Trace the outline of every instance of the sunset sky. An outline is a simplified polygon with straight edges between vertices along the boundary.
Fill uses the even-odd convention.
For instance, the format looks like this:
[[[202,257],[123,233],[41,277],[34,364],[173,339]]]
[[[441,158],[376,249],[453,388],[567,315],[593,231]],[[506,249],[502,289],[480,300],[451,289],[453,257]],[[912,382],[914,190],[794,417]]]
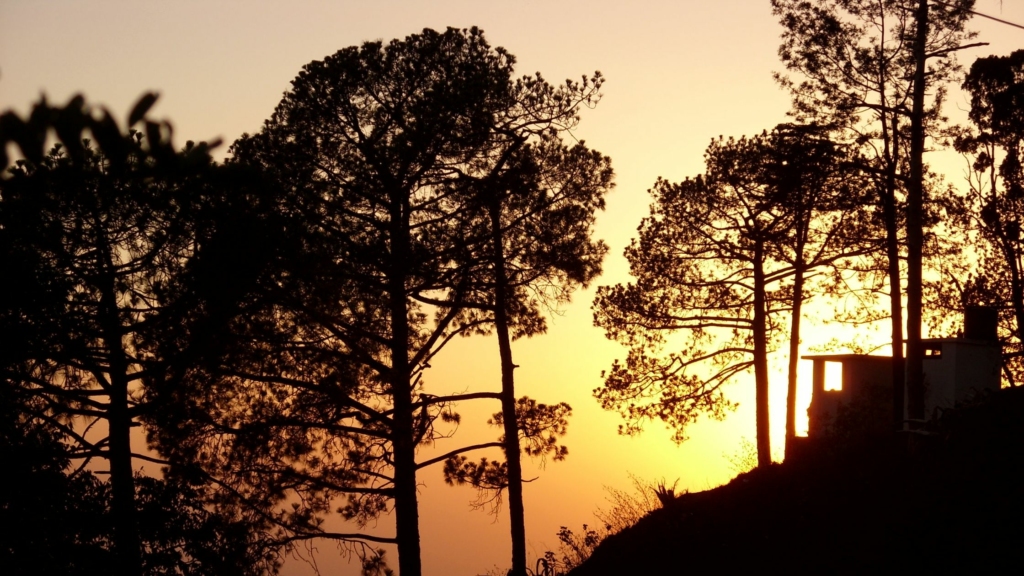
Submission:
[[[679,489],[702,490],[722,484],[733,475],[727,456],[739,452],[742,438],[754,439],[753,382],[743,378],[730,385],[726,394],[741,406],[722,423],[703,420],[689,431],[690,440],[678,447],[660,423],[651,423],[640,437],[618,436],[619,416],[602,411],[590,393],[601,384],[600,373],[626,351],[593,326],[590,308],[596,286],[629,281],[623,251],[649,207],[648,189],[659,176],[675,181],[702,171],[704,149],[712,137],[751,135],[785,120],[789,97],[772,81],[772,72],[782,70],[776,55],[780,32],[767,0],[677,0],[634,2],[603,0],[328,1],[94,0],[0,0],[0,108],[26,112],[41,93],[58,104],[81,91],[92,104],[105,104],[121,119],[143,91],[159,91],[161,99],[150,115],[173,123],[176,141],[222,139],[219,157],[241,133],[258,131],[303,65],[364,41],[399,38],[429,28],[478,26],[493,46],[502,46],[516,56],[520,75],[539,71],[552,83],[599,71],[607,78],[599,106],[585,111],[575,137],[612,158],[617,181],[595,231],[611,248],[603,276],[550,319],[548,334],[514,343],[518,391],[542,402],[568,402],[574,409],[566,442],[571,453],[565,462],[525,463],[527,477],[538,478],[525,487],[528,548],[531,559],[557,547],[557,528],[595,524],[594,508],[607,505],[605,487],[630,488],[629,472],[645,480],[679,480]],[[473,490],[446,486],[437,467],[421,473],[420,507],[425,575],[471,575],[510,565],[506,510],[496,518],[470,508]],[[494,339],[477,337],[455,342],[443,352],[425,378],[429,393],[499,389],[498,349]],[[967,51],[959,59],[967,65],[977,56],[1008,53],[1024,46],[1024,30],[976,18],[972,26],[990,46]],[[358,566],[341,559],[331,543],[319,543],[315,554],[289,560],[283,574],[298,576],[312,573],[312,561],[326,574],[358,574]],[[497,437],[483,422],[500,407],[496,404],[462,408],[464,425],[442,450]],[[781,456],[785,397],[784,355],[776,354],[772,385],[772,441]],[[977,0],[976,10],[1024,24],[1024,1]],[[837,333],[820,325],[828,313],[820,309],[805,330],[804,351],[833,339]],[[961,119],[970,103],[954,89],[946,106],[951,118]],[[949,181],[960,184],[959,164],[942,167]],[[886,341],[883,330],[861,336],[874,343]],[[391,518],[383,517],[377,531],[392,533]],[[807,377],[800,383],[806,404],[810,383]]]

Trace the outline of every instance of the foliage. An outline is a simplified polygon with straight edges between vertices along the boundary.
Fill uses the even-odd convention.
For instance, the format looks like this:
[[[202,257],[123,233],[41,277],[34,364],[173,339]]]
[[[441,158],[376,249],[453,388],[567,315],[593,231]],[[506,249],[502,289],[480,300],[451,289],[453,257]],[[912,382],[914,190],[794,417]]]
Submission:
[[[677,443],[685,440],[685,427],[702,412],[721,419],[732,405],[722,396],[721,385],[753,367],[757,390],[759,455],[770,460],[767,442],[767,354],[782,338],[779,316],[801,303],[804,274],[818,266],[831,265],[862,249],[857,220],[858,197],[838,182],[838,153],[829,141],[815,137],[813,127],[784,126],[755,137],[712,141],[705,154],[706,174],[676,184],[659,179],[651,193],[655,200],[627,252],[634,283],[600,288],[594,303],[595,324],[630,349],[625,362],[616,361],[595,394],[606,409],[618,410],[628,423],[619,429],[625,433],[638,433],[644,421],[658,418],[674,430]],[[795,275],[799,278],[797,291],[784,283]],[[684,351],[660,354],[668,345]],[[682,341],[672,340],[667,334],[680,334]]]
[[[450,304],[465,284],[463,218],[464,199],[455,188],[460,168],[471,162],[488,137],[494,112],[504,105],[512,59],[504,51],[490,49],[479,30],[450,30],[440,33],[429,30],[385,45],[377,41],[350,48],[305,66],[259,135],[243,136],[233,147],[236,162],[259,166],[281,185],[276,209],[284,216],[295,252],[275,261],[259,281],[262,292],[259,314],[236,320],[233,329],[245,342],[237,358],[223,357],[210,369],[210,381],[220,396],[196,410],[210,415],[211,425],[191,440],[191,456],[206,466],[220,466],[208,447],[224,440],[235,454],[223,470],[250,500],[266,493],[279,500],[290,490],[299,493],[304,506],[279,516],[300,537],[332,537],[321,529],[322,515],[336,509],[362,526],[395,503],[402,572],[418,573],[414,446],[435,439],[434,420],[458,418],[442,400],[422,394],[421,378],[431,358],[450,337],[474,325]],[[263,461],[263,476],[250,477],[236,463],[244,452]]]
[[[543,462],[549,455],[555,461],[564,460],[568,454],[568,447],[558,444],[558,439],[566,434],[571,407],[565,403],[550,405],[539,403],[528,397],[521,397],[516,404],[518,435],[523,452],[533,458],[540,458]],[[477,489],[478,497],[473,503],[474,508],[482,508],[490,505],[492,512],[497,513],[502,503],[502,493],[509,485],[508,463],[482,457],[477,461],[472,461],[460,454],[451,456],[444,461],[443,473],[445,482],[450,485],[468,485]],[[503,428],[504,414],[498,411],[487,423],[498,428]],[[498,442],[506,442],[503,435]]]
[[[993,56],[976,59],[962,85],[971,97],[970,119],[973,128],[963,128],[955,134],[954,147],[968,158],[967,192],[954,206],[952,212],[960,226],[976,236],[976,253],[978,257],[973,270],[959,270],[947,287],[956,290],[946,298],[960,305],[987,305],[999,308],[1004,354],[1004,373],[1011,384],[1016,385],[1022,378],[1021,354],[1024,331],[1024,280],[1021,275],[1024,264],[1024,245],[1020,232],[1020,215],[1024,209],[1024,174],[1022,170],[1021,141],[1024,136],[1024,122],[1019,111],[1024,99],[1024,83],[1019,79],[1024,63],[1024,51],[1017,51],[1007,56]]]
[[[667,501],[676,496],[674,492],[677,481],[673,483],[672,488],[668,488],[664,479],[656,484],[652,482],[643,480],[632,474],[629,474],[632,486],[632,491],[605,486],[606,495],[605,500],[612,506],[608,509],[598,508],[594,514],[602,523],[608,534],[615,534],[634,524],[649,513],[665,505]]]
[[[8,488],[0,502],[0,521],[10,529],[0,549],[0,561],[11,574],[92,574],[108,572],[115,559],[112,550],[114,520],[111,513],[111,486],[83,467],[70,467],[73,450],[66,435],[46,423],[28,416],[7,387],[3,388],[3,413],[0,417],[0,455],[7,464],[5,479]],[[184,576],[206,574],[262,575],[276,573],[281,562],[257,529],[243,521],[207,508],[202,486],[135,475],[138,527],[142,548],[142,564],[145,574]]]
[[[258,507],[294,539],[333,538],[368,550],[366,542],[398,541],[401,573],[419,573],[416,470],[476,448],[501,446],[492,441],[417,463],[416,448],[448,434],[440,426],[459,422],[453,403],[476,398],[499,399],[495,391],[440,397],[426,393],[430,361],[453,337],[486,332],[495,319],[493,247],[501,245],[509,269],[502,276],[512,293],[506,302],[514,337],[539,333],[544,329],[541,307],[566,301],[571,286],[586,282],[597,273],[604,246],[588,238],[594,215],[612,175],[606,158],[582,146],[564,146],[557,132],[574,124],[578,108],[596,98],[599,77],[554,88],[538,76],[512,81],[513,56],[488,45],[479,29],[425,31],[390,43],[368,42],[306,65],[259,134],[242,136],[232,147],[234,165],[256,167],[274,187],[274,197],[251,216],[274,240],[258,244],[253,265],[243,276],[252,285],[240,307],[225,316],[216,304],[222,270],[215,253],[198,266],[182,290],[197,297],[179,342],[192,350],[211,333],[219,335],[198,361],[175,376],[175,400],[187,426],[165,430],[157,440],[167,451],[222,480],[230,497]],[[361,526],[394,508],[398,530],[395,539],[325,531],[322,520],[334,511]],[[528,442],[546,441],[541,418],[564,432],[564,415],[534,404],[524,430]],[[504,204],[498,222],[506,240],[493,243],[488,198],[500,192]],[[541,456],[557,446],[531,447]],[[281,506],[293,494],[296,507]]]
[[[568,419],[572,410],[568,404],[560,403],[553,405],[539,403],[528,397],[522,397],[517,401],[516,412],[520,441],[523,450],[529,457],[544,459],[550,455],[554,461],[564,460],[568,454],[568,448],[556,442],[567,433]],[[500,428],[503,423],[504,413],[495,413],[487,423]]]
[[[866,231],[882,241],[846,270],[840,290],[871,304],[887,296],[888,314],[876,306],[862,306],[839,318],[859,325],[888,318],[891,332],[893,397],[892,426],[901,426],[904,416],[902,387],[906,375],[912,415],[920,410],[923,387],[920,364],[923,285],[926,252],[938,248],[947,230],[935,227],[942,219],[944,189],[936,184],[922,163],[926,139],[939,135],[946,121],[942,114],[947,84],[958,75],[957,51],[978,45],[966,43],[975,35],[965,29],[974,0],[934,3],[905,0],[868,1],[864,0],[772,0],[772,7],[783,28],[779,56],[786,70],[774,77],[792,95],[791,115],[800,121],[829,126],[834,140],[848,147],[867,184]],[[904,366],[903,270],[907,277],[907,350],[911,364]],[[787,408],[787,442],[795,435],[792,402]],[[927,254],[929,266],[942,260],[943,252]],[[795,392],[795,364],[791,362],[790,392]]]
[[[385,551],[382,549],[378,549],[373,554],[361,559],[361,576],[394,576],[394,571],[388,567],[385,558]]]
[[[662,507],[666,506],[677,498],[675,490],[679,480],[675,481],[671,487],[668,486],[666,481],[662,479],[655,488],[655,495],[662,506]]]
[[[897,133],[905,130],[912,90],[914,63],[912,47],[915,32],[913,17],[917,2],[910,0],[772,0],[772,9],[784,29],[778,57],[791,75],[776,73],[776,80],[793,95],[793,115],[798,121],[837,125],[850,130],[865,143],[893,138],[892,126],[898,126]],[[944,86],[959,70],[954,50],[974,35],[964,30],[975,0],[957,0],[931,6],[926,51],[932,58],[927,69],[928,81],[935,89],[927,117],[932,123],[940,119],[940,107],[946,93]],[[875,147],[881,157],[894,151]]]
[[[0,521],[8,530],[0,551],[0,562],[15,574],[89,574],[102,572],[111,565],[111,559],[107,544],[111,527],[96,519],[105,518],[105,503],[103,499],[107,492],[93,474],[83,473],[69,474],[65,472],[70,463],[70,452],[53,429],[25,415],[21,401],[38,402],[33,399],[19,399],[13,387],[4,380],[0,395],[0,455],[5,461],[5,489],[0,504]]]
[[[612,505],[608,510],[598,508],[594,513],[603,526],[591,526],[584,523],[579,533],[565,526],[561,526],[557,534],[559,546],[557,551],[547,551],[537,560],[531,576],[554,576],[568,573],[585,562],[605,539],[632,526],[651,512],[667,505],[678,497],[674,492],[677,481],[670,489],[664,480],[656,484],[639,478],[633,474],[629,474],[633,489],[632,491],[608,487],[604,487],[607,493],[606,500]]]
[[[756,445],[747,438],[742,438],[739,447],[735,453],[731,454],[722,454],[729,463],[730,469],[737,475],[751,471],[757,467],[757,456]]]
[[[512,537],[512,576],[526,576],[526,542],[523,506],[520,431],[526,428],[518,421],[511,339],[545,332],[544,310],[568,301],[572,290],[597,276],[606,247],[590,238],[596,211],[604,207],[603,195],[611,186],[610,160],[579,142],[569,148],[562,139],[579,122],[579,108],[597,104],[602,78],[598,72],[591,78],[552,87],[539,74],[519,79],[510,88],[510,105],[500,112],[490,141],[477,160],[463,172],[468,190],[479,205],[475,222],[484,241],[474,252],[479,268],[473,276],[474,288],[464,302],[468,312],[485,322],[478,330],[487,330],[489,316],[497,336],[501,369],[502,438],[507,462],[491,464],[490,474],[508,477],[504,484],[492,478],[485,484],[476,484],[477,490],[492,491],[491,501],[500,502],[502,485],[507,487]],[[459,478],[460,482],[484,479],[489,465],[484,460]],[[446,462],[447,473],[466,467],[465,457],[454,456],[461,461]]]
[[[740,440],[739,446],[734,453],[723,453],[723,456],[729,464],[729,469],[736,475],[744,474],[753,470],[758,466],[757,446],[747,438],[743,436]],[[773,462],[780,462],[783,460],[781,452],[773,452]]]
[[[566,527],[561,527],[557,534],[560,543],[557,564],[560,568],[567,571],[579,566],[591,556],[594,550],[607,535],[601,531],[583,524],[581,532],[577,534]],[[544,556],[550,561],[554,558],[554,554],[550,553]]]
[[[772,0],[772,9],[784,29],[778,55],[786,71],[775,75],[780,85],[791,93],[793,118],[830,127],[832,140],[849,147],[856,164],[870,183],[863,190],[873,196],[871,234],[884,240],[883,248],[868,254],[864,260],[849,268],[846,289],[870,305],[883,295],[889,299],[888,315],[868,304],[839,318],[859,324],[890,318],[891,340],[896,358],[893,369],[894,383],[902,382],[903,300],[903,274],[901,259],[905,258],[905,199],[909,175],[910,113],[916,60],[913,53],[915,33],[914,13],[919,2],[907,0]],[[974,0],[961,0],[930,5],[928,35],[924,49],[927,57],[926,86],[928,99],[923,120],[925,135],[937,136],[945,123],[942,111],[947,85],[960,71],[955,53],[975,35],[965,29]],[[941,188],[927,184],[924,220],[926,231],[939,220]],[[925,247],[935,243],[925,234]]]
[[[604,208],[604,194],[613,187],[610,160],[580,141],[569,147],[563,140],[578,125],[580,108],[596,106],[604,79],[596,72],[593,77],[553,87],[539,75],[521,77],[508,87],[508,106],[498,112],[490,137],[472,163],[460,170],[464,190],[473,197],[476,220],[475,276],[462,304],[469,310],[488,312],[493,316],[499,286],[506,292],[505,296],[509,327],[513,338],[542,334],[546,329],[543,312],[568,302],[574,288],[586,285],[601,272],[601,262],[608,248],[601,242],[591,238],[596,213]],[[481,331],[494,326],[485,324]]]
[[[207,145],[189,143],[184,151],[175,151],[170,140],[170,125],[145,119],[156,97],[152,93],[141,98],[129,115],[128,126],[141,124],[144,130],[123,132],[107,110],[97,116],[78,95],[62,108],[53,108],[43,99],[25,121],[9,111],[0,118],[0,148],[13,140],[24,156],[0,178],[0,267],[18,279],[0,311],[0,377],[23,401],[24,416],[46,426],[74,445],[68,456],[79,463],[102,457],[110,464],[110,495],[116,570],[128,574],[143,570],[132,461],[141,456],[132,452],[129,432],[153,409],[141,384],[161,360],[154,344],[168,323],[165,287],[185,269],[199,241],[192,225],[205,174],[212,168]],[[43,145],[54,132],[60,141],[44,154]]]

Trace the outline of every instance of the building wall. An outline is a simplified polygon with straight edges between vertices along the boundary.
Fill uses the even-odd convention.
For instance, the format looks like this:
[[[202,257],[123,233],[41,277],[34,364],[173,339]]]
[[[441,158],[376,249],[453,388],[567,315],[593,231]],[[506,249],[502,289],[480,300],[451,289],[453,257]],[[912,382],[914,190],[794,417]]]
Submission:
[[[892,399],[891,389],[892,385],[891,358],[880,356],[848,356],[833,361],[842,363],[842,388],[837,390],[816,389],[808,412],[809,418],[808,435],[812,437],[835,431],[835,426],[844,429],[840,432],[848,433],[853,428],[861,429],[865,432],[882,433],[891,427]]]
[[[957,403],[969,400],[976,394],[985,390],[998,390],[1000,386],[1000,359],[1001,351],[999,346],[987,343],[958,340],[941,342],[942,355],[938,358],[925,358],[924,367],[927,388],[925,397],[926,417],[934,416],[937,410],[951,408]]]
[[[835,432],[843,434],[868,434],[885,433],[892,430],[892,357],[859,355],[844,355],[804,357],[815,361],[815,379],[811,404],[808,410],[809,420],[808,436],[813,437]],[[941,410],[953,407],[956,403],[968,401],[981,391],[998,390],[1000,386],[1001,347],[997,342],[957,339],[928,339],[926,345],[942,354],[924,357],[926,418],[935,417]],[[824,390],[824,366],[826,362],[838,362],[842,364],[842,387],[838,390]]]

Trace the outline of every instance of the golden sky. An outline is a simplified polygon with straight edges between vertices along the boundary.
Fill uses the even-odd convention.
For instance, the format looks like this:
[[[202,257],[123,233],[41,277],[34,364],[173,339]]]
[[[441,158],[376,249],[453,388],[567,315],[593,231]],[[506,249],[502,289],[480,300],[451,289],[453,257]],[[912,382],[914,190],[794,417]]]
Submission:
[[[540,72],[552,83],[600,70],[607,79],[601,105],[586,112],[575,135],[611,158],[618,177],[596,231],[612,248],[598,285],[628,281],[623,251],[649,207],[646,191],[659,175],[675,181],[702,171],[702,152],[712,137],[750,135],[784,121],[789,99],[773,82],[779,31],[767,0],[666,0],[638,2],[603,0],[389,0],[234,0],[0,0],[0,108],[25,112],[41,92],[60,104],[79,91],[92,103],[104,103],[121,118],[141,92],[154,89],[162,95],[151,115],[169,119],[176,128],[176,141],[224,139],[220,154],[240,133],[257,131],[303,64],[366,40],[399,38],[426,28],[480,26],[493,46],[503,46],[517,57],[520,74]],[[736,454],[742,438],[754,439],[753,382],[737,381],[726,393],[741,406],[722,423],[703,421],[690,430],[691,440],[677,447],[661,425],[653,422],[639,438],[617,436],[618,415],[603,412],[590,395],[602,373],[624,350],[592,326],[590,309],[593,289],[579,293],[550,323],[549,334],[514,344],[518,391],[544,402],[566,401],[575,408],[568,437],[569,459],[545,467],[526,462],[526,477],[539,477],[525,488],[528,550],[532,557],[557,546],[557,528],[597,522],[591,512],[605,503],[603,486],[629,488],[628,471],[648,480],[680,478],[679,487],[699,491],[725,482],[732,474],[725,454]],[[509,565],[507,519],[469,510],[472,490],[445,486],[437,469],[421,473],[421,527],[425,575],[470,575]],[[489,338],[458,341],[441,355],[426,379],[430,393],[500,388],[496,342]],[[991,46],[965,52],[960,61],[1024,48],[1024,31],[977,19],[973,26]],[[448,448],[497,436],[482,423],[498,405],[463,408],[464,424]],[[772,382],[773,445],[781,448],[784,421],[785,358],[779,354]],[[357,566],[339,559],[331,543],[320,543],[315,562],[324,573],[358,574]],[[1024,23],[1024,1],[977,0],[977,10]],[[818,325],[805,327],[804,350],[833,338],[834,333]],[[946,108],[954,118],[962,116],[968,102],[954,90]],[[296,576],[312,573],[302,560],[289,560],[283,573]],[[949,181],[960,182],[959,167],[949,169]],[[378,530],[392,532],[387,516]],[[884,342],[885,330],[870,338]],[[809,378],[800,387],[809,395]]]

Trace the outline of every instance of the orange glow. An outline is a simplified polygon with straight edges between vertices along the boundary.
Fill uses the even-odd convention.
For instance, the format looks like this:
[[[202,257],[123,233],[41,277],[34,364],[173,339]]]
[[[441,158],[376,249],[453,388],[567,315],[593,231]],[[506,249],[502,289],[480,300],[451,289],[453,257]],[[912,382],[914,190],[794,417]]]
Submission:
[[[633,4],[610,0],[483,2],[469,0],[345,2],[202,2],[198,0],[163,2],[56,0],[0,3],[0,108],[25,112],[42,91],[59,103],[82,90],[91,102],[105,102],[121,119],[143,90],[158,90],[162,95],[152,115],[169,119],[176,128],[176,143],[221,138],[220,157],[242,132],[257,132],[303,64],[362,41],[400,37],[428,28],[480,26],[491,43],[516,54],[519,74],[539,71],[552,83],[600,70],[607,79],[602,103],[585,113],[575,137],[612,158],[617,183],[596,232],[611,247],[598,286],[630,281],[623,253],[650,204],[646,191],[660,175],[675,181],[702,171],[704,149],[712,137],[754,134],[787,120],[788,100],[770,74],[782,69],[777,60],[779,30],[767,0],[656,1]],[[618,436],[619,416],[603,411],[591,397],[603,371],[626,352],[592,325],[593,287],[575,294],[573,303],[549,318],[549,334],[513,343],[518,393],[547,403],[565,401],[574,408],[567,439],[569,458],[559,463],[524,462],[525,477],[538,479],[525,487],[528,551],[532,560],[558,545],[557,528],[594,524],[593,509],[605,504],[605,487],[629,488],[628,472],[648,480],[679,480],[679,489],[702,490],[721,485],[733,475],[725,456],[737,452],[742,438],[754,439],[754,396],[752,376],[739,377],[725,392],[740,407],[723,422],[702,419],[687,432],[691,440],[677,447],[659,422],[650,423],[640,437]],[[472,489],[445,486],[438,467],[421,472],[420,509],[424,575],[471,575],[509,566],[508,520],[504,510],[495,518],[471,509]],[[497,343],[491,337],[456,340],[439,355],[423,379],[429,393],[496,390],[500,387]],[[801,354],[835,341],[855,340],[875,347],[887,342],[887,327],[835,328],[828,308],[809,311]],[[499,407],[496,402],[478,401],[459,409],[464,422],[449,444],[423,450],[425,457],[466,442],[491,440],[501,433],[484,423]],[[786,390],[785,351],[772,355],[771,394],[772,445],[780,457],[784,439]],[[1021,46],[1024,32],[978,19],[973,26],[990,45],[959,56],[962,62],[993,53],[1005,54]],[[331,543],[318,543],[315,563],[323,573],[356,575],[359,567],[339,557]],[[800,362],[796,433],[806,435],[811,382],[809,362]],[[1024,3],[979,0],[975,9],[1024,23]],[[955,186],[962,180],[960,160],[944,156],[936,165]],[[958,121],[967,102],[952,86],[946,111]],[[282,573],[288,576],[312,575],[310,565],[291,558]],[[827,364],[827,387],[839,383],[838,364]],[[390,534],[393,521],[385,515],[374,530]]]

